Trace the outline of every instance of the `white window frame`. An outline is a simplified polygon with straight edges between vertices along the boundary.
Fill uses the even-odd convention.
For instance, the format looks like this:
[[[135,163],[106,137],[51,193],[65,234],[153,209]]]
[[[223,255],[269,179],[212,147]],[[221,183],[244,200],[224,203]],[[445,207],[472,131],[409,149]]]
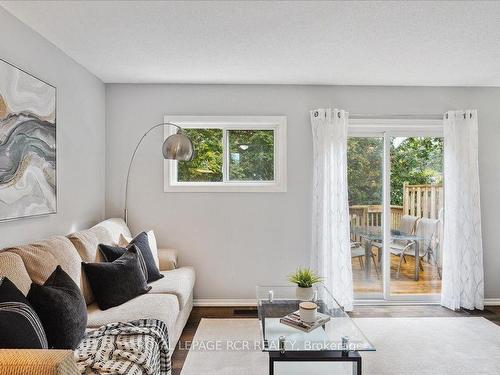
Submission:
[[[223,182],[177,182],[177,160],[164,160],[164,192],[286,192],[287,188],[286,137],[286,127],[287,121],[286,116],[196,116],[164,115],[164,122],[171,122],[183,128],[215,128],[223,130]],[[274,130],[274,181],[232,181],[228,179],[229,173],[229,151],[227,135],[227,130]],[[164,129],[164,139],[175,133],[177,129],[167,125]]]
[[[383,247],[385,252],[383,272],[382,276],[383,282],[383,289],[381,293],[362,294],[358,293],[355,297],[355,305],[372,304],[422,303],[433,304],[438,304],[440,300],[440,294],[391,294],[390,289],[390,272],[391,258],[387,253],[390,246],[390,225],[391,221],[390,206],[390,141],[391,137],[443,137],[443,121],[431,119],[349,119],[348,128],[348,137],[378,137],[382,138],[384,143],[383,160],[383,222],[384,234]]]

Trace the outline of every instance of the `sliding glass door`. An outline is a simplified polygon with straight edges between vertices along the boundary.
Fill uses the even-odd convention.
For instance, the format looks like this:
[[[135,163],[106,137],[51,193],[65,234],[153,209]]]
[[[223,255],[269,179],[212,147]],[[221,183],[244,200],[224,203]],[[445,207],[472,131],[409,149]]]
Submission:
[[[383,274],[380,266],[384,215],[383,194],[384,136],[364,136],[362,137],[348,137],[348,192],[351,234],[351,252],[354,288],[355,296],[363,298],[383,298]],[[378,241],[370,241],[370,238],[378,234],[378,238],[371,238]]]
[[[391,136],[389,140],[390,154],[390,191],[391,225],[389,247],[387,252],[390,256],[390,295],[407,295],[424,296],[440,293],[441,289],[441,253],[440,248],[442,244],[442,215],[444,206],[443,185],[443,137],[425,137]]]
[[[398,301],[426,301],[437,300],[441,287],[441,280],[443,196],[443,139],[439,129],[405,129],[401,126],[395,129],[391,127],[374,131],[353,132],[348,139],[348,184],[351,233],[351,252],[355,299],[376,299]]]

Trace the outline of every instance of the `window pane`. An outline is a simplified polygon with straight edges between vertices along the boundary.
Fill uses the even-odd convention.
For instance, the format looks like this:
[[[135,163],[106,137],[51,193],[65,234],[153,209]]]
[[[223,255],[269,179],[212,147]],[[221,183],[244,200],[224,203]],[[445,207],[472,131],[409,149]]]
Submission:
[[[383,283],[382,272],[383,262],[381,262],[383,251],[382,245],[383,231],[383,160],[384,140],[380,137],[349,137],[348,142],[347,161],[348,175],[348,193],[351,235],[351,252],[354,292],[356,298],[372,298],[382,294],[383,290]]]
[[[274,181],[274,130],[228,130],[227,134],[229,147],[229,180],[238,181]]]
[[[192,161],[186,162],[178,161],[178,182],[223,182],[222,168],[223,162],[223,133],[222,129],[184,129],[185,133],[192,140],[195,150],[195,157]]]
[[[391,187],[391,239],[390,243],[391,269],[391,294],[424,294],[439,293],[441,289],[441,250],[443,241],[442,232],[443,188],[443,138],[435,137],[391,137],[390,151],[391,165],[390,183]]]

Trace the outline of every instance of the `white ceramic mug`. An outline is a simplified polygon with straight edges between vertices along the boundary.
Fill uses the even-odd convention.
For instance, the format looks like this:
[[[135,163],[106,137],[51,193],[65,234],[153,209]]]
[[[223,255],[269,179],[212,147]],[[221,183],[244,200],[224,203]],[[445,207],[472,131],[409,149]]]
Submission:
[[[317,305],[313,302],[301,302],[299,305],[299,311],[300,319],[305,322],[308,323],[314,322],[316,319]]]

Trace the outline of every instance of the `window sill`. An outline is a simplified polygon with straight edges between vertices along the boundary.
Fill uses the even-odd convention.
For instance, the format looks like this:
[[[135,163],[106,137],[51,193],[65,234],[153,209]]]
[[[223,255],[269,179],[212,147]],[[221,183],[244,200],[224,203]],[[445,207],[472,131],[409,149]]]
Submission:
[[[207,184],[203,183],[197,184],[186,184],[164,185],[164,192],[177,192],[181,193],[186,192],[197,192],[204,193],[208,192],[213,193],[225,193],[229,192],[234,193],[245,193],[249,192],[254,193],[279,193],[286,192],[287,188],[285,184],[273,183],[247,183],[243,184],[239,183],[226,183],[222,184],[212,183]]]

